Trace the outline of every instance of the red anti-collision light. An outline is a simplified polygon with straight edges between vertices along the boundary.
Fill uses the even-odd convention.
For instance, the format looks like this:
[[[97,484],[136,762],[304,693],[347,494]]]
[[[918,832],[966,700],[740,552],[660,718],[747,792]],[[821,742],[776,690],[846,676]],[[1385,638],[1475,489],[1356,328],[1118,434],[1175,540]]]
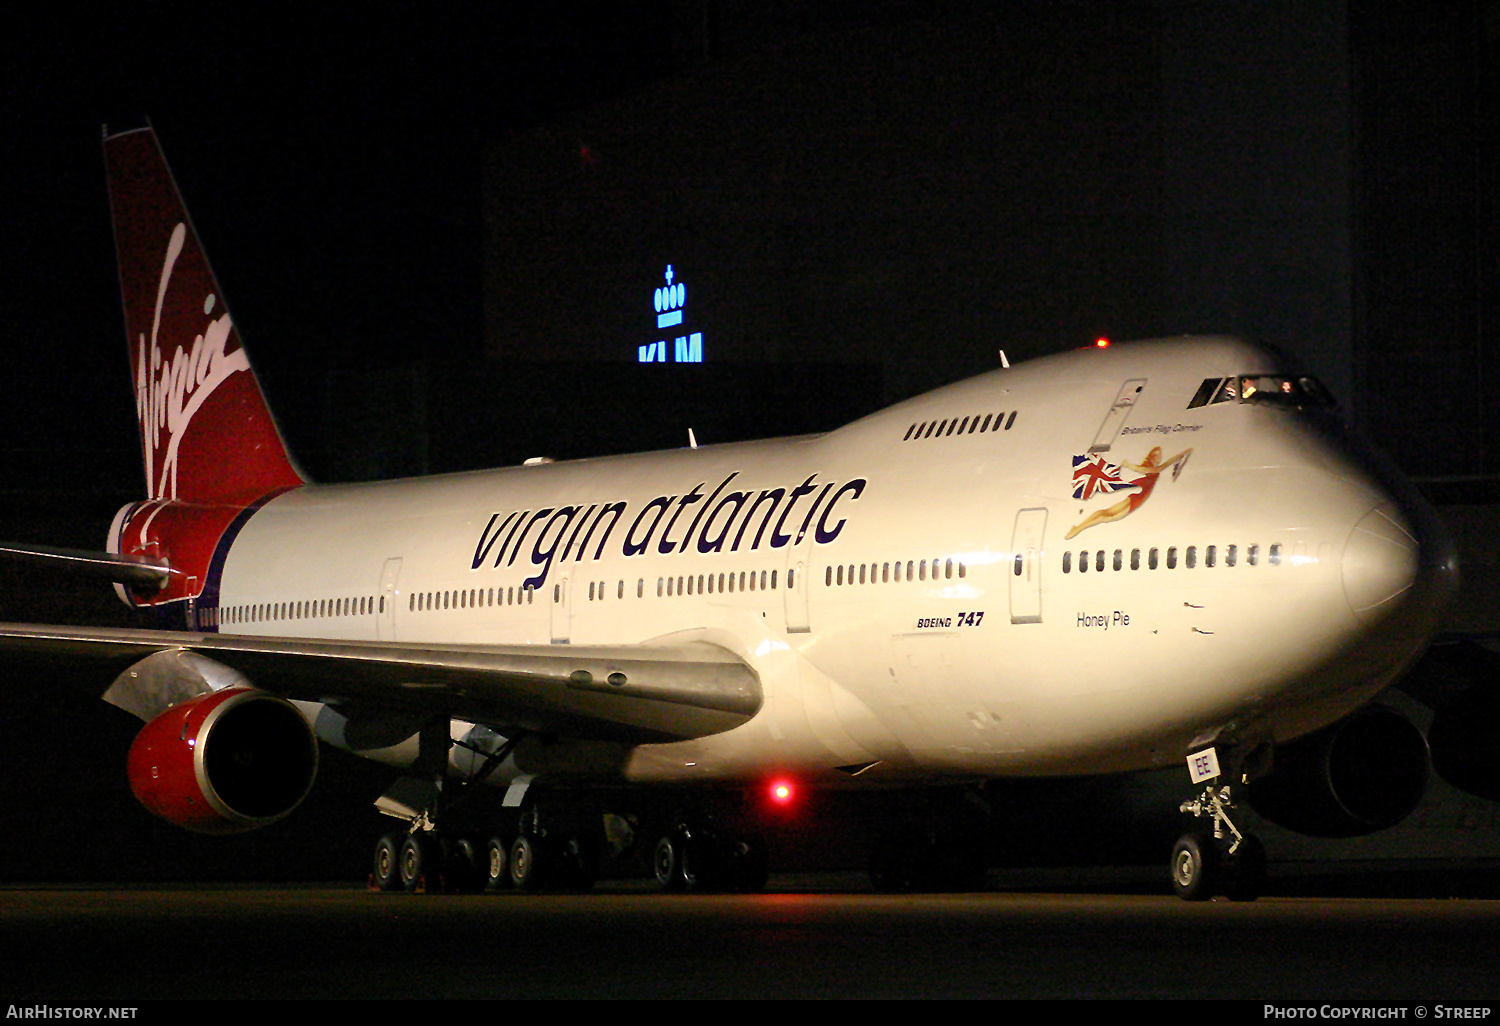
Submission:
[[[769,794],[772,801],[780,805],[788,805],[795,796],[795,788],[791,782],[784,780],[777,780],[772,782],[769,788]]]

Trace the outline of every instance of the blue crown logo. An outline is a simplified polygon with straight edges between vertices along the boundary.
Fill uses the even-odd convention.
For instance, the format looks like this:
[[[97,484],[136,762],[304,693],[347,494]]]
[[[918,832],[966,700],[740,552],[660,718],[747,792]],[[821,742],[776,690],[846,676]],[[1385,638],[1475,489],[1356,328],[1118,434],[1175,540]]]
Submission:
[[[673,283],[674,272],[671,265],[667,265],[665,273],[666,286],[655,289],[654,306],[658,316],[657,321],[658,329],[682,323],[682,308],[685,302],[685,285],[681,282]]]

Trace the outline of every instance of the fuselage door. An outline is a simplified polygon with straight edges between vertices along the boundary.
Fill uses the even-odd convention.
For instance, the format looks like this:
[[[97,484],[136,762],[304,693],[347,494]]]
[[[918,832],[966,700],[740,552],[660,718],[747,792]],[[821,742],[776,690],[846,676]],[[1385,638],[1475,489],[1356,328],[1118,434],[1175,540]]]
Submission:
[[[1131,379],[1123,384],[1114,402],[1106,414],[1093,442],[1088,450],[1095,453],[1108,451],[1134,408],[1146,384],[1146,379]]]
[[[1013,533],[1011,564],[1009,568],[1011,619],[1012,624],[1042,623],[1042,576],[1043,541],[1047,511],[1044,507],[1018,510]]]
[[[382,569],[377,606],[377,640],[396,640],[395,617],[398,579],[402,561],[402,557],[393,557],[386,559]]]
[[[787,628],[788,633],[805,633],[810,631],[808,604],[809,583],[804,559],[798,558],[804,553],[798,552],[787,563],[784,597]]]
[[[570,572],[566,570],[559,575],[553,576],[551,592],[547,596],[550,601],[551,640],[553,644],[566,644],[570,642],[571,628],[571,611]]]

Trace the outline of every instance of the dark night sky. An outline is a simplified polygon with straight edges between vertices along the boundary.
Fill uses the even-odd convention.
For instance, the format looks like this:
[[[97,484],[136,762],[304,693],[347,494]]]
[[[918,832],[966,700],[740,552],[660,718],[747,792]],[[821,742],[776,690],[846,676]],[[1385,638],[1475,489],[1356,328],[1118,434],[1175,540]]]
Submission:
[[[121,326],[100,147],[100,126],[131,127],[147,117],[156,127],[247,342],[287,389],[304,387],[326,361],[382,358],[423,346],[479,347],[479,175],[484,141],[629,82],[606,25],[581,26],[562,10],[517,16],[428,7],[351,6],[341,14],[277,15],[246,7],[207,13],[201,4],[120,4],[88,20],[38,21],[30,31],[9,33],[4,69],[4,123],[11,138],[0,179],[6,246],[0,309],[5,310],[7,377],[24,398],[1,414],[7,446],[69,445],[75,431],[94,436],[104,414],[111,434],[130,431]]]
[[[121,455],[95,456],[99,449],[135,451],[134,434],[100,144],[101,127],[130,128],[148,118],[155,127],[257,368],[295,446],[315,432],[328,369],[480,354],[484,343],[482,284],[482,180],[486,148],[593,105],[802,33],[894,20],[944,8],[943,3],[728,3],[719,4],[410,5],[351,5],[310,13],[172,3],[120,4],[88,16],[37,14],[8,32],[0,72],[8,147],[0,171],[5,270],[0,279],[6,377],[13,400],[0,409],[0,448],[9,458],[7,490],[22,489],[59,449],[87,464],[85,487],[132,487],[134,467],[115,478]],[[719,35],[721,15],[737,27]]]
[[[310,15],[173,3],[115,5],[87,19],[36,14],[7,34],[0,70],[8,145],[0,170],[6,264],[0,283],[9,402],[0,411],[11,489],[22,488],[56,449],[76,453],[89,485],[133,486],[133,464],[117,479],[97,450],[135,451],[99,139],[100,126],[128,127],[148,116],[157,129],[247,344],[295,448],[321,443],[329,370],[415,361],[480,359],[485,347],[484,172],[487,149],[623,114],[625,119],[678,82],[755,82],[732,68],[796,49],[836,49],[864,29],[899,36],[904,23],[965,17],[996,25],[1013,49],[995,48],[1006,74],[974,79],[1014,90],[1031,117],[1002,125],[1000,153],[1024,153],[1025,187],[1043,197],[1056,167],[1056,194],[1077,195],[1090,187],[1079,163],[1128,155],[1141,164],[1140,189],[1102,196],[1150,207],[1152,163],[1158,163],[1166,205],[1152,252],[1055,253],[1045,259],[1076,264],[1065,287],[1026,296],[1032,333],[1069,346],[1089,331],[1252,331],[1286,343],[1300,331],[1332,347],[1316,368],[1347,392],[1351,314],[1346,262],[1348,101],[1324,97],[1361,70],[1338,66],[1344,4],[1273,5],[1264,17],[1237,3],[1191,7],[1075,3],[1057,7],[1020,0],[822,2],[678,2],[541,6],[352,5]],[[953,302],[941,313],[972,337],[1018,316],[993,289],[985,303]],[[1117,115],[1098,108],[1087,92],[1115,78],[1146,91]],[[1401,55],[1381,53],[1379,66],[1401,87]],[[1159,285],[1122,274],[1156,263]],[[971,372],[978,349],[950,362],[953,373]],[[1128,154],[1132,144],[1154,140],[1162,153]],[[1017,107],[1005,100],[991,108],[1004,123]],[[1162,101],[1150,106],[1153,75]]]

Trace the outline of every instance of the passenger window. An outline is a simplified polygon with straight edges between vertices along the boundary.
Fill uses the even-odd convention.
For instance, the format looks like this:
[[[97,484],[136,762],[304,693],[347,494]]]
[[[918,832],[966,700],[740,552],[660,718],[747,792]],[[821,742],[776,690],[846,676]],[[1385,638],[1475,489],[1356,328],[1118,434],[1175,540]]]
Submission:
[[[1177,547],[1168,547],[1167,554],[1167,562],[1166,564],[1168,569],[1175,569],[1177,565]]]

